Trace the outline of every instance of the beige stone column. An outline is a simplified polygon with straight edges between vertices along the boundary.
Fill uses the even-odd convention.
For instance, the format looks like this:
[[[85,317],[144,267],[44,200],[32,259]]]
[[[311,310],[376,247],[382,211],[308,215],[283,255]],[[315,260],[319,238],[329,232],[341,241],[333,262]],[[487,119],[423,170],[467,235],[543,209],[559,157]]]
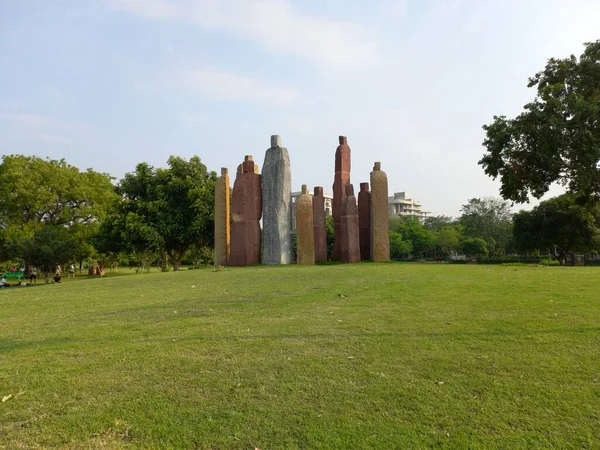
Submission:
[[[388,184],[387,175],[381,170],[381,162],[375,162],[373,170],[370,174],[371,186],[371,259],[375,262],[390,262],[389,236],[388,192]]]
[[[215,189],[215,206],[214,229],[214,266],[225,266],[228,262],[230,251],[230,182],[227,168],[221,168],[221,176],[216,180]]]

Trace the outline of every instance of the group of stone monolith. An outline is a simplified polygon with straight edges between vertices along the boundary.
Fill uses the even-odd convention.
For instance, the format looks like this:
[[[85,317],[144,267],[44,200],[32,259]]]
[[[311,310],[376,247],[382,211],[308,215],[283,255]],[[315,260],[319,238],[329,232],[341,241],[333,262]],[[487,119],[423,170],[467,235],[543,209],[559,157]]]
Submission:
[[[246,156],[244,162],[238,167],[230,201],[229,178],[227,169],[223,167],[215,187],[215,265],[244,266],[260,264],[262,251],[262,264],[289,264],[293,261],[291,214],[291,170],[288,150],[283,147],[279,136],[275,135],[271,137],[271,146],[266,152],[262,175],[250,155]],[[345,263],[352,263],[368,259],[378,262],[389,261],[389,231],[387,207],[387,176],[380,168],[380,163],[376,161],[371,177],[371,193],[368,183],[361,183],[357,202],[353,186],[350,182],[351,154],[346,137],[340,135],[335,157],[335,170],[333,190],[334,247],[331,260],[339,260]],[[327,261],[327,247],[324,193],[321,186],[315,187],[313,197],[308,192],[307,186],[303,184],[301,195],[296,199],[297,264],[310,264]],[[261,237],[260,222],[262,216],[263,230]]]
[[[350,182],[351,156],[351,151],[346,137],[340,136],[335,158],[335,172],[333,188],[334,248],[332,260],[339,260],[344,263],[351,263],[370,259],[376,262],[390,262],[389,241],[389,231],[387,195],[388,186],[386,173],[381,170],[381,164],[376,162],[370,175],[372,192],[369,192],[369,182],[360,183],[360,190],[357,203],[353,186]]]

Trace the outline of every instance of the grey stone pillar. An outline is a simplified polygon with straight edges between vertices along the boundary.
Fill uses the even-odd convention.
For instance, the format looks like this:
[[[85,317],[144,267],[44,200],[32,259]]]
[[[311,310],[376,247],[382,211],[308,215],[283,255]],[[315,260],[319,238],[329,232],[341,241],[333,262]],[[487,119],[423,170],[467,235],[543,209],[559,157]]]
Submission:
[[[262,193],[263,233],[263,264],[290,264],[292,260],[291,219],[291,168],[288,150],[282,146],[281,137],[274,134],[271,138],[271,147],[266,152],[262,173]]]

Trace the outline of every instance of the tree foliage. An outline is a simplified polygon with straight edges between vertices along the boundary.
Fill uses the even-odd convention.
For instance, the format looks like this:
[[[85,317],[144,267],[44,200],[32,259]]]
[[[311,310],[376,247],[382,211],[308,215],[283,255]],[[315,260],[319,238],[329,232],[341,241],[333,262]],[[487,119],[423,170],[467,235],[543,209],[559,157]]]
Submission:
[[[403,240],[402,236],[399,232],[391,231],[389,240],[390,250],[390,256],[394,259],[398,259],[405,258],[412,253],[413,249],[412,243],[409,241]]]
[[[538,199],[545,194],[552,183],[557,182],[568,187],[569,191],[578,197],[589,198],[593,195],[600,196],[600,40],[585,44],[585,50],[579,58],[573,56],[563,59],[550,59],[544,70],[529,79],[528,87],[536,87],[537,94],[534,100],[524,106],[525,111],[512,120],[502,116],[495,116],[492,123],[483,127],[486,133],[483,144],[488,150],[479,162],[486,174],[494,178],[500,177],[502,197],[520,203],[527,202],[530,195]]]
[[[120,182],[117,189],[120,199],[114,203],[111,212],[103,223],[97,241],[99,248],[105,252],[130,251],[142,252],[149,250],[167,253],[174,269],[178,271],[180,263],[186,252],[192,245],[212,247],[214,239],[214,187],[216,179],[216,172],[209,172],[198,156],[193,157],[188,161],[179,157],[171,156],[168,161],[168,168],[155,168],[143,162],[137,166],[135,172],[127,174]]]
[[[485,241],[481,238],[465,238],[461,244],[464,254],[470,257],[487,257],[489,253],[488,247]]]
[[[452,252],[458,249],[459,247],[460,232],[458,228],[454,226],[445,226],[437,233],[436,240],[437,245],[441,253],[447,256],[451,256]]]
[[[34,156],[14,155],[6,155],[0,165],[0,226],[4,229],[12,226],[36,230],[41,228],[43,224],[54,225],[71,225],[77,223],[88,223],[102,219],[116,194],[109,175],[96,172],[90,169],[81,173],[78,168],[68,165],[65,160],[42,159]]]
[[[575,251],[598,251],[600,247],[600,206],[595,202],[583,205],[578,204],[573,194],[565,194],[540,203],[530,211],[521,211],[514,216],[514,229],[515,241],[519,249],[526,251],[539,250],[554,253],[562,265],[564,264],[567,253]]]
[[[435,250],[435,233],[426,229],[417,217],[405,216],[407,217],[399,217],[390,219],[390,232],[396,232],[401,236],[403,241],[410,243],[412,248],[412,255],[416,257],[425,257]]]
[[[510,203],[501,199],[490,197],[484,198],[474,198],[469,200],[461,209],[462,214],[458,221],[463,228],[463,236],[470,238],[481,238],[486,242],[486,246],[492,254],[498,254],[510,249],[512,234],[512,213],[510,209]]]
[[[28,239],[24,239],[20,244],[20,253],[25,260],[30,264],[36,267],[48,277],[48,274],[53,273],[58,265],[65,264],[73,260],[75,256],[76,246],[76,240],[65,226],[46,225],[35,233],[33,237]]]

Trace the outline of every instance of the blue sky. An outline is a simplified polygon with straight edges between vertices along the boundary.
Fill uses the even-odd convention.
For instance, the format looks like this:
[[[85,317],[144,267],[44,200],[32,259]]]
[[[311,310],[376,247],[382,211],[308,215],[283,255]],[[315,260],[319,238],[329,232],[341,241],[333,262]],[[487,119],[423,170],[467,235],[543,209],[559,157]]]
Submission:
[[[212,171],[226,166],[233,172],[245,154],[252,154],[261,167],[271,134],[280,134],[290,153],[294,191],[303,184],[324,186],[331,193],[337,137],[345,134],[352,149],[352,183],[367,181],[374,161],[380,161],[388,175],[390,192],[406,191],[435,214],[458,215],[460,206],[473,197],[498,196],[498,183],[486,177],[477,162],[483,154],[481,126],[498,114],[515,115],[535,94],[526,87],[527,78],[543,68],[547,58],[581,54],[584,42],[600,39],[600,2],[593,0],[205,0],[0,0],[0,153],[18,153],[63,158],[75,166],[107,172],[118,178],[143,161],[162,167],[170,154],[187,157],[197,154]]]

